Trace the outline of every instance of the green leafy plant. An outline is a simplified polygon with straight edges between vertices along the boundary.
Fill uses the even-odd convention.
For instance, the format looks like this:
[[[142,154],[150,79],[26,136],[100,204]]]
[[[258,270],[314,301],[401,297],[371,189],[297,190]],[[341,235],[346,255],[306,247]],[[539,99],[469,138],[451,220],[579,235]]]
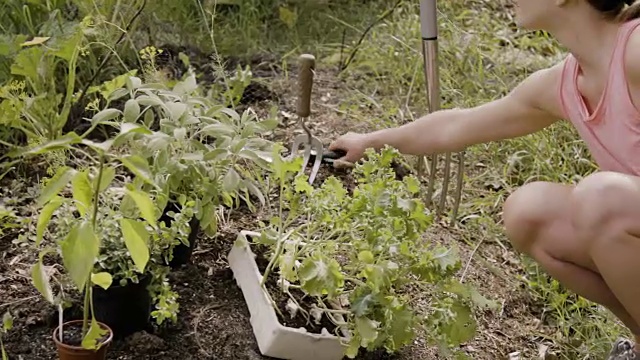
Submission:
[[[389,147],[377,154],[370,151],[368,160],[355,168],[357,187],[350,193],[338,178],[330,177],[317,189],[310,187],[304,174],[299,174],[300,161],[274,157],[272,176],[279,186],[280,200],[278,212],[255,242],[268,247],[266,256],[269,261],[263,275],[263,286],[274,276],[279,287],[267,290],[281,292],[289,296],[288,311],[318,324],[325,317],[335,324],[335,334],[349,340],[346,355],[353,359],[363,347],[368,350],[383,348],[392,353],[413,341],[417,329],[425,327],[430,340],[446,348],[470,339],[475,333],[475,321],[472,315],[473,304],[490,304],[472,288],[457,281],[453,275],[461,266],[455,249],[426,243],[422,236],[433,220],[418,196],[421,189],[419,181],[410,175],[398,181],[390,165],[398,153]],[[432,294],[432,300],[426,313],[418,313],[405,291],[416,287]],[[312,297],[315,303],[309,308],[300,306],[300,297]],[[294,291],[303,293],[294,297]]]
[[[136,209],[130,209],[122,205],[123,197],[118,188],[108,189],[100,195],[100,205],[97,216],[97,236],[101,244],[101,250],[96,260],[94,272],[106,273],[110,275],[113,283],[122,286],[139,283],[144,277],[149,277],[149,282],[146,288],[152,298],[155,308],[151,314],[159,325],[167,319],[176,321],[179,308],[178,297],[168,282],[169,268],[165,265],[171,256],[171,252],[176,242],[184,241],[189,235],[189,216],[192,211],[188,206],[182,213],[175,214],[170,227],[158,221],[156,229],[145,223],[144,231],[140,229],[140,235],[145,237],[145,245],[148,250],[148,261],[143,260],[147,255],[134,249],[140,244],[132,243],[130,239],[123,235],[129,230],[128,219],[134,218],[136,214]],[[74,207],[64,203],[56,212],[56,221],[51,234],[51,238],[63,238],[73,227],[77,223],[78,219],[74,217]]]
[[[99,143],[86,139],[72,132],[60,138],[41,145],[24,149],[17,154],[23,157],[34,156],[64,148],[82,157],[88,165],[82,168],[61,167],[45,185],[37,201],[37,205],[42,207],[37,221],[35,246],[40,248],[38,260],[32,269],[32,278],[34,285],[47,301],[59,306],[63,303],[62,290],[60,296],[55,297],[43,261],[44,257],[54,252],[61,256],[63,266],[76,289],[84,293],[82,329],[82,346],[89,349],[99,347],[98,340],[105,335],[105,330],[99,326],[94,316],[92,291],[94,285],[107,289],[111,286],[114,277],[107,271],[96,271],[103,243],[100,220],[104,206],[101,202],[102,196],[114,181],[119,170],[138,173],[143,165],[130,161],[135,155],[128,154],[123,149],[128,141],[137,134],[151,132],[143,126],[112,121],[123,113],[113,109],[106,109],[95,115],[90,122],[92,128],[102,125],[114,126],[120,130],[113,138]],[[132,182],[124,181],[121,190],[125,197],[131,198],[137,209],[135,216],[118,218],[123,241],[135,266],[140,272],[144,272],[150,259],[149,240],[152,230],[158,230],[155,206],[149,194],[140,189],[140,182],[149,178],[137,178]],[[59,234],[52,245],[43,246],[43,238],[53,216],[64,205],[72,208],[75,215],[69,224],[67,234]],[[71,194],[67,197],[66,188],[71,185]],[[63,332],[61,323],[60,336]]]
[[[0,56],[10,56],[14,59],[10,69],[13,80],[0,87],[0,110],[5,116],[0,124],[22,131],[28,138],[52,140],[62,135],[62,130],[70,115],[75,95],[77,64],[86,48],[86,36],[92,32],[93,18],[87,17],[82,22],[70,27],[57,36],[37,37],[27,41],[27,36],[15,36],[7,48],[0,52]],[[66,86],[60,90],[59,82],[55,81],[57,68],[64,65],[67,75],[62,83]]]
[[[217,231],[216,212],[221,205],[231,207],[241,198],[253,209],[252,197],[257,198],[261,204],[265,204],[265,197],[258,183],[259,173],[268,167],[272,143],[259,136],[271,130],[279,123],[274,119],[260,120],[250,109],[241,114],[232,109],[217,104],[209,97],[202,94],[196,82],[195,75],[191,71],[185,79],[177,83],[170,89],[161,84],[145,84],[137,77],[129,77],[129,83],[134,84],[131,90],[119,89],[114,93],[129,97],[124,106],[124,120],[128,123],[142,123],[146,126],[157,130],[140,136],[132,146],[137,155],[130,161],[150,166],[139,170],[151,179],[145,186],[150,192],[155,185],[161,189],[157,194],[158,203],[163,209],[169,201],[176,202],[183,206],[188,203],[192,204],[193,214],[207,235],[212,235]]]

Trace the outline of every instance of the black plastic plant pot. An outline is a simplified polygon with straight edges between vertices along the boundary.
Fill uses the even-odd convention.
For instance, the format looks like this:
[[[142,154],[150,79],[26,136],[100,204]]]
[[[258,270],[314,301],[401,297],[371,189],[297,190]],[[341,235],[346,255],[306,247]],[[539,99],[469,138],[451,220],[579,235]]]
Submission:
[[[151,278],[150,276],[141,277],[139,283],[128,282],[126,286],[121,286],[114,281],[114,284],[106,290],[97,286],[93,288],[93,295],[94,309],[96,320],[107,325],[113,330],[114,338],[119,339],[123,338],[137,332],[145,330],[151,330],[150,316],[152,309],[152,298],[147,288]]]
[[[181,243],[174,247],[172,255],[172,259],[167,265],[174,269],[181,267],[183,265],[190,263],[192,254],[196,246],[197,242],[198,234],[200,230],[200,221],[194,216],[190,221],[190,232],[188,238],[189,246]],[[162,215],[158,221],[163,222],[166,226],[170,226],[172,218],[167,213],[171,211],[177,213],[181,211],[180,205],[176,202],[172,202],[170,201],[165,208]]]

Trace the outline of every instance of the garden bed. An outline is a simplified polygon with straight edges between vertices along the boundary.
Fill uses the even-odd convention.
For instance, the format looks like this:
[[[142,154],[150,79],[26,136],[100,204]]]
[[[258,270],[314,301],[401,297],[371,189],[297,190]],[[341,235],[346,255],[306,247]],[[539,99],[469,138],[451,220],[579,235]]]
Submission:
[[[220,235],[215,239],[199,239],[192,263],[171,273],[170,280],[179,296],[180,308],[177,324],[159,327],[113,342],[109,350],[109,357],[115,359],[157,359],[161,360],[186,359],[185,354],[190,354],[192,359],[269,359],[261,355],[251,327],[250,315],[241,290],[237,285],[226,258],[240,229],[254,228],[258,219],[266,220],[269,214],[251,214],[247,211],[234,211],[221,228]],[[8,352],[12,358],[42,360],[57,359],[52,345],[51,334],[56,325],[57,313],[39,297],[29,279],[30,265],[34,263],[33,254],[17,244],[9,243],[17,237],[13,235],[1,237],[0,278],[0,312],[10,308],[16,319],[14,327],[3,339]],[[466,271],[467,279],[477,285],[483,293],[504,299],[504,305],[499,314],[488,314],[481,318],[481,332],[476,340],[466,346],[473,359],[495,359],[509,352],[534,347],[530,334],[539,324],[528,306],[528,299],[522,297],[484,265],[472,263]],[[329,107],[318,107],[311,128],[328,144],[336,135],[349,129],[349,125]],[[419,338],[413,344],[394,356],[378,353],[362,354],[357,359],[435,359],[433,349]],[[509,265],[504,250],[496,244],[488,244],[483,255],[495,263]],[[1,197],[19,200],[24,206],[34,200],[28,196],[30,184],[22,184],[20,188],[3,193]],[[349,173],[323,167],[316,181],[320,185],[328,175],[338,174],[349,189],[355,185]],[[439,234],[425,233],[425,238],[451,244],[456,242],[447,230],[433,228]],[[293,123],[287,127],[278,129],[272,136],[287,143],[298,127]],[[286,326],[297,327],[305,324],[297,319],[284,318],[279,318]],[[463,259],[468,260],[475,252],[474,247],[463,245]],[[82,314],[73,306],[66,314],[70,318],[79,318]],[[284,108],[289,110],[293,109],[293,99],[287,93]],[[20,207],[21,216],[29,217],[29,206]],[[415,302],[419,304],[428,300],[415,293]],[[258,256],[259,270],[264,270],[265,260]],[[280,309],[287,299],[275,297]],[[333,79],[331,73],[321,73],[323,79]],[[309,332],[317,332],[319,328],[309,327]],[[335,89],[319,90],[317,95]],[[290,85],[283,83],[283,89],[291,89]],[[2,188],[9,189],[11,185],[4,183]],[[271,280],[269,286],[276,286]]]

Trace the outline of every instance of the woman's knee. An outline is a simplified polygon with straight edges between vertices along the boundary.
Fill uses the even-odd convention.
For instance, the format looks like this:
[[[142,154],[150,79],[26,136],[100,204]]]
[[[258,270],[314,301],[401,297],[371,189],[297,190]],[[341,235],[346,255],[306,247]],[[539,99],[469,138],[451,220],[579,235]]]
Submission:
[[[505,202],[503,209],[503,221],[506,233],[509,239],[516,250],[530,254],[531,249],[538,239],[541,232],[544,228],[549,226],[554,217],[553,212],[553,203],[561,193],[568,191],[565,188],[559,189],[559,185],[546,182],[533,182],[523,186],[510,195]]]
[[[586,241],[605,238],[615,238],[617,233],[628,230],[628,226],[636,226],[640,216],[638,203],[640,199],[640,183],[632,178],[623,174],[608,172],[598,172],[585,177],[572,192],[571,201],[571,221],[577,235]]]

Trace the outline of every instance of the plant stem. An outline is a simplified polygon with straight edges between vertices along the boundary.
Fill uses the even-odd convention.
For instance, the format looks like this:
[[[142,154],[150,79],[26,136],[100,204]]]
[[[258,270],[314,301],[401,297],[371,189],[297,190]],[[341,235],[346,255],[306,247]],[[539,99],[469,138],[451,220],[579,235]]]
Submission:
[[[282,216],[284,204],[283,199],[283,194],[285,185],[284,182],[284,178],[280,178],[280,183],[279,210],[279,217],[278,236],[276,250],[272,258],[266,268],[261,281],[261,286],[264,286],[268,277],[270,274],[277,258],[281,255],[282,250],[285,239],[282,239],[282,235],[284,230],[283,218]]]
[[[102,152],[99,158],[98,171],[98,175],[96,183],[96,188],[94,189],[93,212],[91,221],[92,225],[92,231],[95,231],[99,206],[99,191],[103,174],[105,160],[105,156]],[[89,277],[85,284],[85,290],[83,312],[83,317],[82,338],[84,338],[88,331],[89,308],[91,307],[91,316],[93,316],[93,306],[92,295],[91,280]]]
[[[358,279],[350,277],[345,277],[345,280],[352,282],[357,285],[360,286],[367,287],[367,284],[364,282]]]
[[[90,286],[91,288],[90,283],[91,283],[90,278],[86,280],[84,292],[85,293],[84,297],[83,312],[83,319],[82,334],[81,338],[85,337],[88,331],[89,306]]]

